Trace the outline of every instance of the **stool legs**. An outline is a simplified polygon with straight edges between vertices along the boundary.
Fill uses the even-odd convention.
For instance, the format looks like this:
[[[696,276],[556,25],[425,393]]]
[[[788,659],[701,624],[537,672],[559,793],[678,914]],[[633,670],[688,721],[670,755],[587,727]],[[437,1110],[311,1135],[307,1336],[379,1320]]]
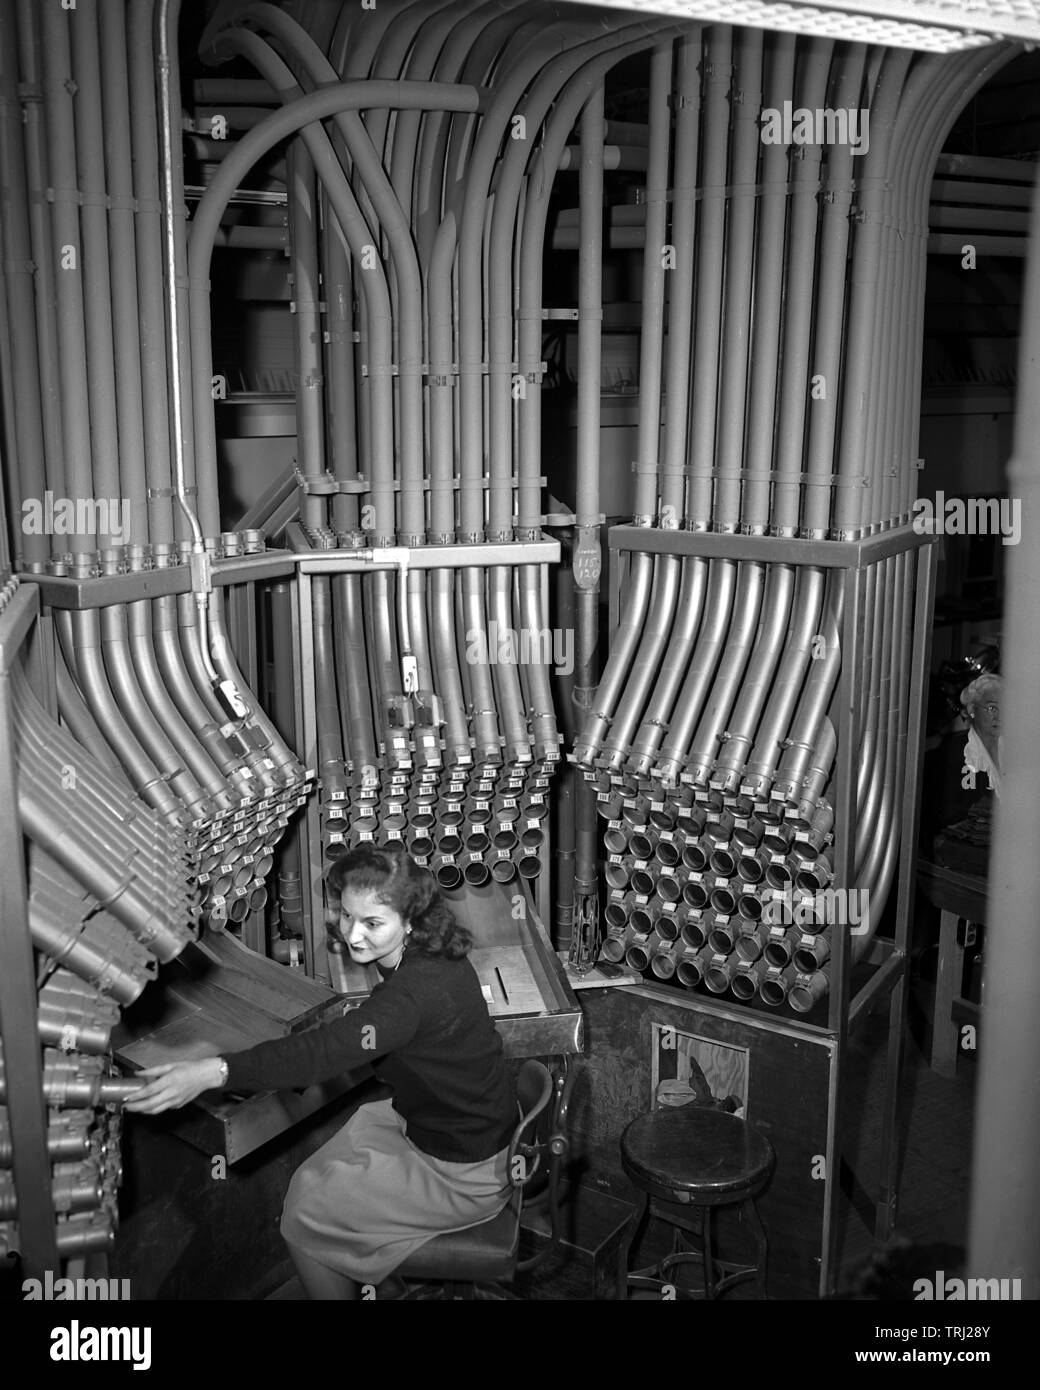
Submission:
[[[757,1270],[755,1282],[759,1299],[767,1299],[766,1282],[768,1251],[768,1243],[766,1233],[753,1198],[744,1202],[744,1209],[748,1217],[749,1222],[755,1234],[757,1250]]]
[[[640,1214],[631,1227],[628,1234],[623,1257],[623,1261],[626,1272],[630,1269],[633,1255],[633,1251],[637,1251],[649,1221],[651,1199],[649,1195],[646,1195]]]
[[[704,1296],[706,1300],[712,1300],[716,1295],[712,1254],[712,1207],[705,1207],[701,1209],[702,1219],[702,1254],[704,1278]]]
[[[740,1204],[743,1217],[755,1241],[756,1261],[755,1266],[737,1267],[727,1262],[716,1261],[713,1249],[713,1208],[709,1205],[692,1208],[700,1215],[700,1231],[688,1224],[685,1216],[672,1218],[648,1195],[638,1219],[634,1219],[622,1257],[623,1271],[619,1273],[619,1282],[624,1281],[618,1295],[623,1298],[628,1289],[643,1288],[659,1291],[672,1282],[672,1271],[684,1263],[699,1262],[703,1272],[703,1289],[685,1292],[679,1296],[703,1298],[709,1301],[719,1298],[740,1282],[753,1279],[758,1298],[767,1299],[766,1279],[768,1256],[768,1239],[754,1199],[748,1196]],[[632,1255],[638,1248],[651,1214],[673,1226],[673,1250],[651,1266],[631,1270]],[[693,1231],[701,1237],[701,1249],[680,1249],[680,1242],[683,1231]]]

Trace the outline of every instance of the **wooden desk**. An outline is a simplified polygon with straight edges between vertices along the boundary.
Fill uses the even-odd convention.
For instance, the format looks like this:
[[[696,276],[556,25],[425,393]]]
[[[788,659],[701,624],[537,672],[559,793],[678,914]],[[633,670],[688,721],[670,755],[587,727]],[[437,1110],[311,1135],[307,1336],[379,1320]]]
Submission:
[[[984,924],[986,915],[987,879],[918,859],[917,881],[923,895],[940,910],[939,954],[930,1066],[943,1076],[956,1077],[960,1025],[966,1018],[977,1021],[980,1012],[977,1007],[961,997],[965,947],[957,942],[958,923],[962,920]]]

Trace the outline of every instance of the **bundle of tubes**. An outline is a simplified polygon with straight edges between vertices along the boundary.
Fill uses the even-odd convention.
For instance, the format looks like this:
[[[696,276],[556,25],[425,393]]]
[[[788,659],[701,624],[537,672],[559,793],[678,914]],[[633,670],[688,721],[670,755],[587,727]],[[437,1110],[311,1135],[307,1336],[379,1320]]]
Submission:
[[[120,1146],[122,1117],[119,1106],[136,1084],[113,1075],[101,1054],[108,1051],[108,1036],[119,1010],[69,971],[57,970],[40,993],[40,1039],[42,1044],[44,1101],[47,1108],[46,1148],[51,1165],[51,1195],[55,1219],[55,1243],[59,1254],[66,1258],[109,1249],[118,1223],[117,1195],[122,1176]],[[0,1252],[19,1251],[17,1195],[11,1171],[15,1155],[4,1103],[6,1096],[3,1059],[0,1055]]]
[[[193,219],[190,253],[192,360],[197,401],[212,377],[206,270],[224,209],[251,164],[278,141],[298,134],[287,156],[290,261],[296,322],[299,516],[307,544],[371,562],[369,571],[320,576],[311,583],[318,751],[326,860],[363,839],[403,840],[445,887],[534,877],[541,871],[550,778],[561,760],[550,680],[549,620],[539,567],[525,558],[525,546],[541,540],[542,254],[554,176],[573,153],[566,144],[590,99],[602,109],[602,84],[609,67],[656,42],[664,26],[624,19],[615,30],[568,10],[499,0],[475,8],[429,2],[308,12],[306,26],[269,3],[221,5],[201,42],[204,61],[247,58],[281,105],[276,115],[229,122],[248,131],[233,147],[209,141],[208,152],[220,160]],[[203,512],[214,451],[212,412],[196,414],[195,456]],[[443,567],[409,564],[418,549],[453,546]],[[237,88],[216,80],[202,84],[214,112]],[[457,558],[459,548],[485,546],[478,564]],[[256,101],[255,83],[242,84],[239,100]]]
[[[28,840],[29,924],[32,942],[41,963],[36,1012],[38,1040],[42,1051],[43,1097],[49,1113],[47,1143],[51,1172],[56,1247],[63,1256],[104,1250],[111,1244],[117,1222],[117,1192],[121,1176],[118,1105],[141,1083],[113,1075],[109,1057],[111,1034],[122,1008],[135,1000],[163,963],[172,960],[194,936],[199,911],[198,852],[186,830],[173,826],[87,751],[40,704],[23,669],[12,669],[19,817]],[[0,1250],[18,1250],[17,1198],[11,1173],[13,1151],[3,1102],[6,1098],[3,1066],[0,1060]]]
[[[187,259],[180,154],[181,111],[175,60],[177,17],[166,4],[48,6],[5,0],[0,5],[0,238],[4,250],[4,321],[12,350],[5,353],[4,412],[7,495],[22,572],[84,581],[85,606],[54,610],[44,669],[53,669],[58,718],[43,706],[24,670],[12,669],[19,816],[28,841],[29,924],[43,982],[37,1008],[45,1103],[50,1109],[57,1249],[65,1256],[107,1247],[115,1227],[119,1159],[117,1105],[137,1083],[110,1074],[109,1035],[118,1014],[196,934],[201,922],[218,928],[263,905],[273,852],[313,781],[262,709],[237,665],[222,591],[214,586],[212,566],[265,549],[262,531],[223,532],[213,509],[201,525],[193,455],[183,280]],[[15,1194],[6,1172],[0,1174],[0,1243],[18,1249]],[[152,598],[151,574],[179,568],[185,593]],[[90,604],[90,580],[103,579],[123,588],[125,601]],[[0,1124],[0,1167],[10,1167],[10,1138]]]
[[[936,59],[858,46],[713,27],[656,49],[652,58],[647,194],[636,220],[645,246],[635,527],[829,541],[861,538],[908,524],[914,493],[929,175],[950,122],[1004,53]],[[608,891],[600,955],[681,985],[807,1013],[827,995],[833,932],[850,929],[852,962],[861,959],[881,916],[897,858],[906,737],[914,554],[908,550],[869,567],[859,644],[840,650],[847,571],[793,560],[791,546],[775,562],[633,548],[608,660],[574,753],[604,828]],[[835,884],[832,865],[838,678],[843,662],[855,664],[847,735],[857,749],[852,882]],[[869,145],[765,142],[762,115],[788,102],[801,111],[869,112]],[[869,912],[853,924],[845,914],[853,890]]]
[[[241,921],[263,903],[275,846],[312,781],[252,694],[236,663],[222,591],[212,585],[212,563],[264,549],[262,531],[222,532],[214,509],[200,525],[190,433],[191,412],[182,282],[186,262],[175,19],[166,6],[85,3],[69,9],[5,0],[0,9],[0,169],[5,192],[0,211],[9,324],[16,326],[19,346],[12,354],[11,495],[20,526],[22,571],[72,578],[122,576],[128,601],[56,611],[56,679],[62,730],[23,700],[24,796],[33,799],[47,763],[78,765],[85,749],[96,763],[97,795],[93,821],[135,796],[157,814],[168,844],[185,845],[195,860],[177,862],[169,879],[155,872],[155,887],[175,911],[200,887],[203,920],[215,926]],[[175,566],[191,577],[189,592],[149,599],[148,574]],[[41,792],[31,807],[40,827],[52,814]]]

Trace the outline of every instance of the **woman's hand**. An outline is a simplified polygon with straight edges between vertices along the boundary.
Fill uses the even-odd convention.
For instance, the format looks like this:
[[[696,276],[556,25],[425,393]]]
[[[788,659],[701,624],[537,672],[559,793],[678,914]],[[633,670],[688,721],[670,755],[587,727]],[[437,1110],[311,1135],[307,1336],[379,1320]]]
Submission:
[[[171,1108],[178,1108],[188,1103],[207,1090],[218,1089],[222,1086],[221,1058],[215,1056],[210,1058],[163,1064],[142,1070],[137,1076],[149,1079],[146,1085],[124,1104],[126,1110],[150,1114],[156,1114]]]

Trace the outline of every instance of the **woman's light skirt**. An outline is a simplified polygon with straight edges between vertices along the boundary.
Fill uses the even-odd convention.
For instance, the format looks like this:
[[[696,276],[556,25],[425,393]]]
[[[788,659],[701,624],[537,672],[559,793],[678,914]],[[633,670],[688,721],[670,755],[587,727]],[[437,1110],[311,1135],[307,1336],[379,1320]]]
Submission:
[[[295,1171],[285,1198],[280,1229],[284,1239],[322,1265],[364,1283],[378,1284],[412,1253],[436,1235],[478,1225],[495,1217],[511,1196],[507,1167],[508,1149],[478,1162],[448,1162],[423,1153],[407,1139],[404,1122],[387,1099],[360,1107],[344,1127]]]

